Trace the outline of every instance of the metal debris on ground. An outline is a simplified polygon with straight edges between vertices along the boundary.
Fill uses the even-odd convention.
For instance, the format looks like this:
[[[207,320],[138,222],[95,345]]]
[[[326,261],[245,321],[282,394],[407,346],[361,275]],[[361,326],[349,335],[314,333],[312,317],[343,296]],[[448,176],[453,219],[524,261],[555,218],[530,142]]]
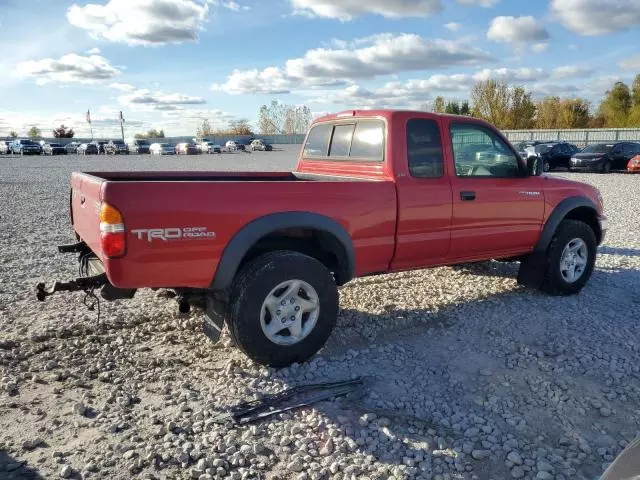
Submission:
[[[359,377],[354,379],[338,382],[302,385],[290,388],[278,393],[267,395],[260,399],[241,403],[213,418],[216,423],[225,423],[230,421],[239,424],[247,424],[282,413],[312,405],[318,402],[344,396],[355,391],[363,385],[363,379]]]

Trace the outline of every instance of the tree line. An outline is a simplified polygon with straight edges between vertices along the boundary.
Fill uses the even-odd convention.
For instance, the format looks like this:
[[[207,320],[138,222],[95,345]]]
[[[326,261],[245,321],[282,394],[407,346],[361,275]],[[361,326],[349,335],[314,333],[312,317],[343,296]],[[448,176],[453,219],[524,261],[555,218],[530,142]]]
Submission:
[[[562,98],[558,96],[549,96],[536,101],[532,93],[519,86],[512,86],[505,82],[491,79],[476,83],[470,91],[470,101],[445,100],[442,96],[436,97],[429,110],[439,113],[450,113],[474,116],[485,120],[502,130],[529,129],[614,128],[640,128],[640,73],[630,85],[617,81],[593,110],[590,101],[583,98]]]

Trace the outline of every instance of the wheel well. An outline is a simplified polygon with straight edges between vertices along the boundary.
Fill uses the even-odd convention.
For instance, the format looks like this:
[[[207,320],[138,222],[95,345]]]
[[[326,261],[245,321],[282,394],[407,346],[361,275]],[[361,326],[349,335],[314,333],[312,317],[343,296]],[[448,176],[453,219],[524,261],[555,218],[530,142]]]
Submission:
[[[585,206],[576,208],[567,213],[567,215],[563,218],[568,219],[582,221],[591,227],[596,237],[598,245],[602,240],[602,234],[598,220],[597,216],[597,212],[591,208]]]
[[[347,253],[339,240],[332,234],[325,231],[311,228],[288,228],[272,232],[259,239],[247,252],[242,259],[238,267],[238,271],[249,261],[265,253],[278,250],[289,250],[296,251],[314,258],[320,262],[333,273],[337,285],[342,285],[352,279],[352,275],[347,258]]]

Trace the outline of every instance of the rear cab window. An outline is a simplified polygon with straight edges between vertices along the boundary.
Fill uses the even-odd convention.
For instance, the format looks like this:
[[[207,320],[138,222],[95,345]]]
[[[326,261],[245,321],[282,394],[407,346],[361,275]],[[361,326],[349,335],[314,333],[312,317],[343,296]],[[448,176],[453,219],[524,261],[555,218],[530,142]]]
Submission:
[[[307,138],[303,151],[303,157],[312,160],[382,162],[384,158],[385,138],[385,126],[383,121],[378,119],[353,119],[347,122],[340,121],[318,124],[312,127]]]

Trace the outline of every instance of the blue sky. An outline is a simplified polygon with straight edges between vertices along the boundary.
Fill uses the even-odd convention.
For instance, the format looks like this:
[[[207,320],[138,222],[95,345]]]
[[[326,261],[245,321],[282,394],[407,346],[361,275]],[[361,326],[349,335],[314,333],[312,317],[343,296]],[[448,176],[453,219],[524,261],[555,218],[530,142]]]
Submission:
[[[453,99],[465,99],[474,81],[495,77],[530,89],[537,98],[547,95],[580,96],[596,102],[616,80],[630,81],[640,70],[640,3],[636,0],[139,0],[101,0],[69,2],[61,0],[0,0],[0,71],[0,137],[13,129],[23,135],[32,123],[46,132],[63,122],[82,134],[88,131],[83,115],[90,108],[96,136],[114,136],[119,130],[116,119],[120,110],[124,112],[127,130],[132,133],[150,128],[164,128],[168,135],[189,135],[205,117],[218,127],[240,117],[255,122],[260,104],[276,100],[290,104],[307,104],[318,114],[348,108],[422,108],[439,95]]]

